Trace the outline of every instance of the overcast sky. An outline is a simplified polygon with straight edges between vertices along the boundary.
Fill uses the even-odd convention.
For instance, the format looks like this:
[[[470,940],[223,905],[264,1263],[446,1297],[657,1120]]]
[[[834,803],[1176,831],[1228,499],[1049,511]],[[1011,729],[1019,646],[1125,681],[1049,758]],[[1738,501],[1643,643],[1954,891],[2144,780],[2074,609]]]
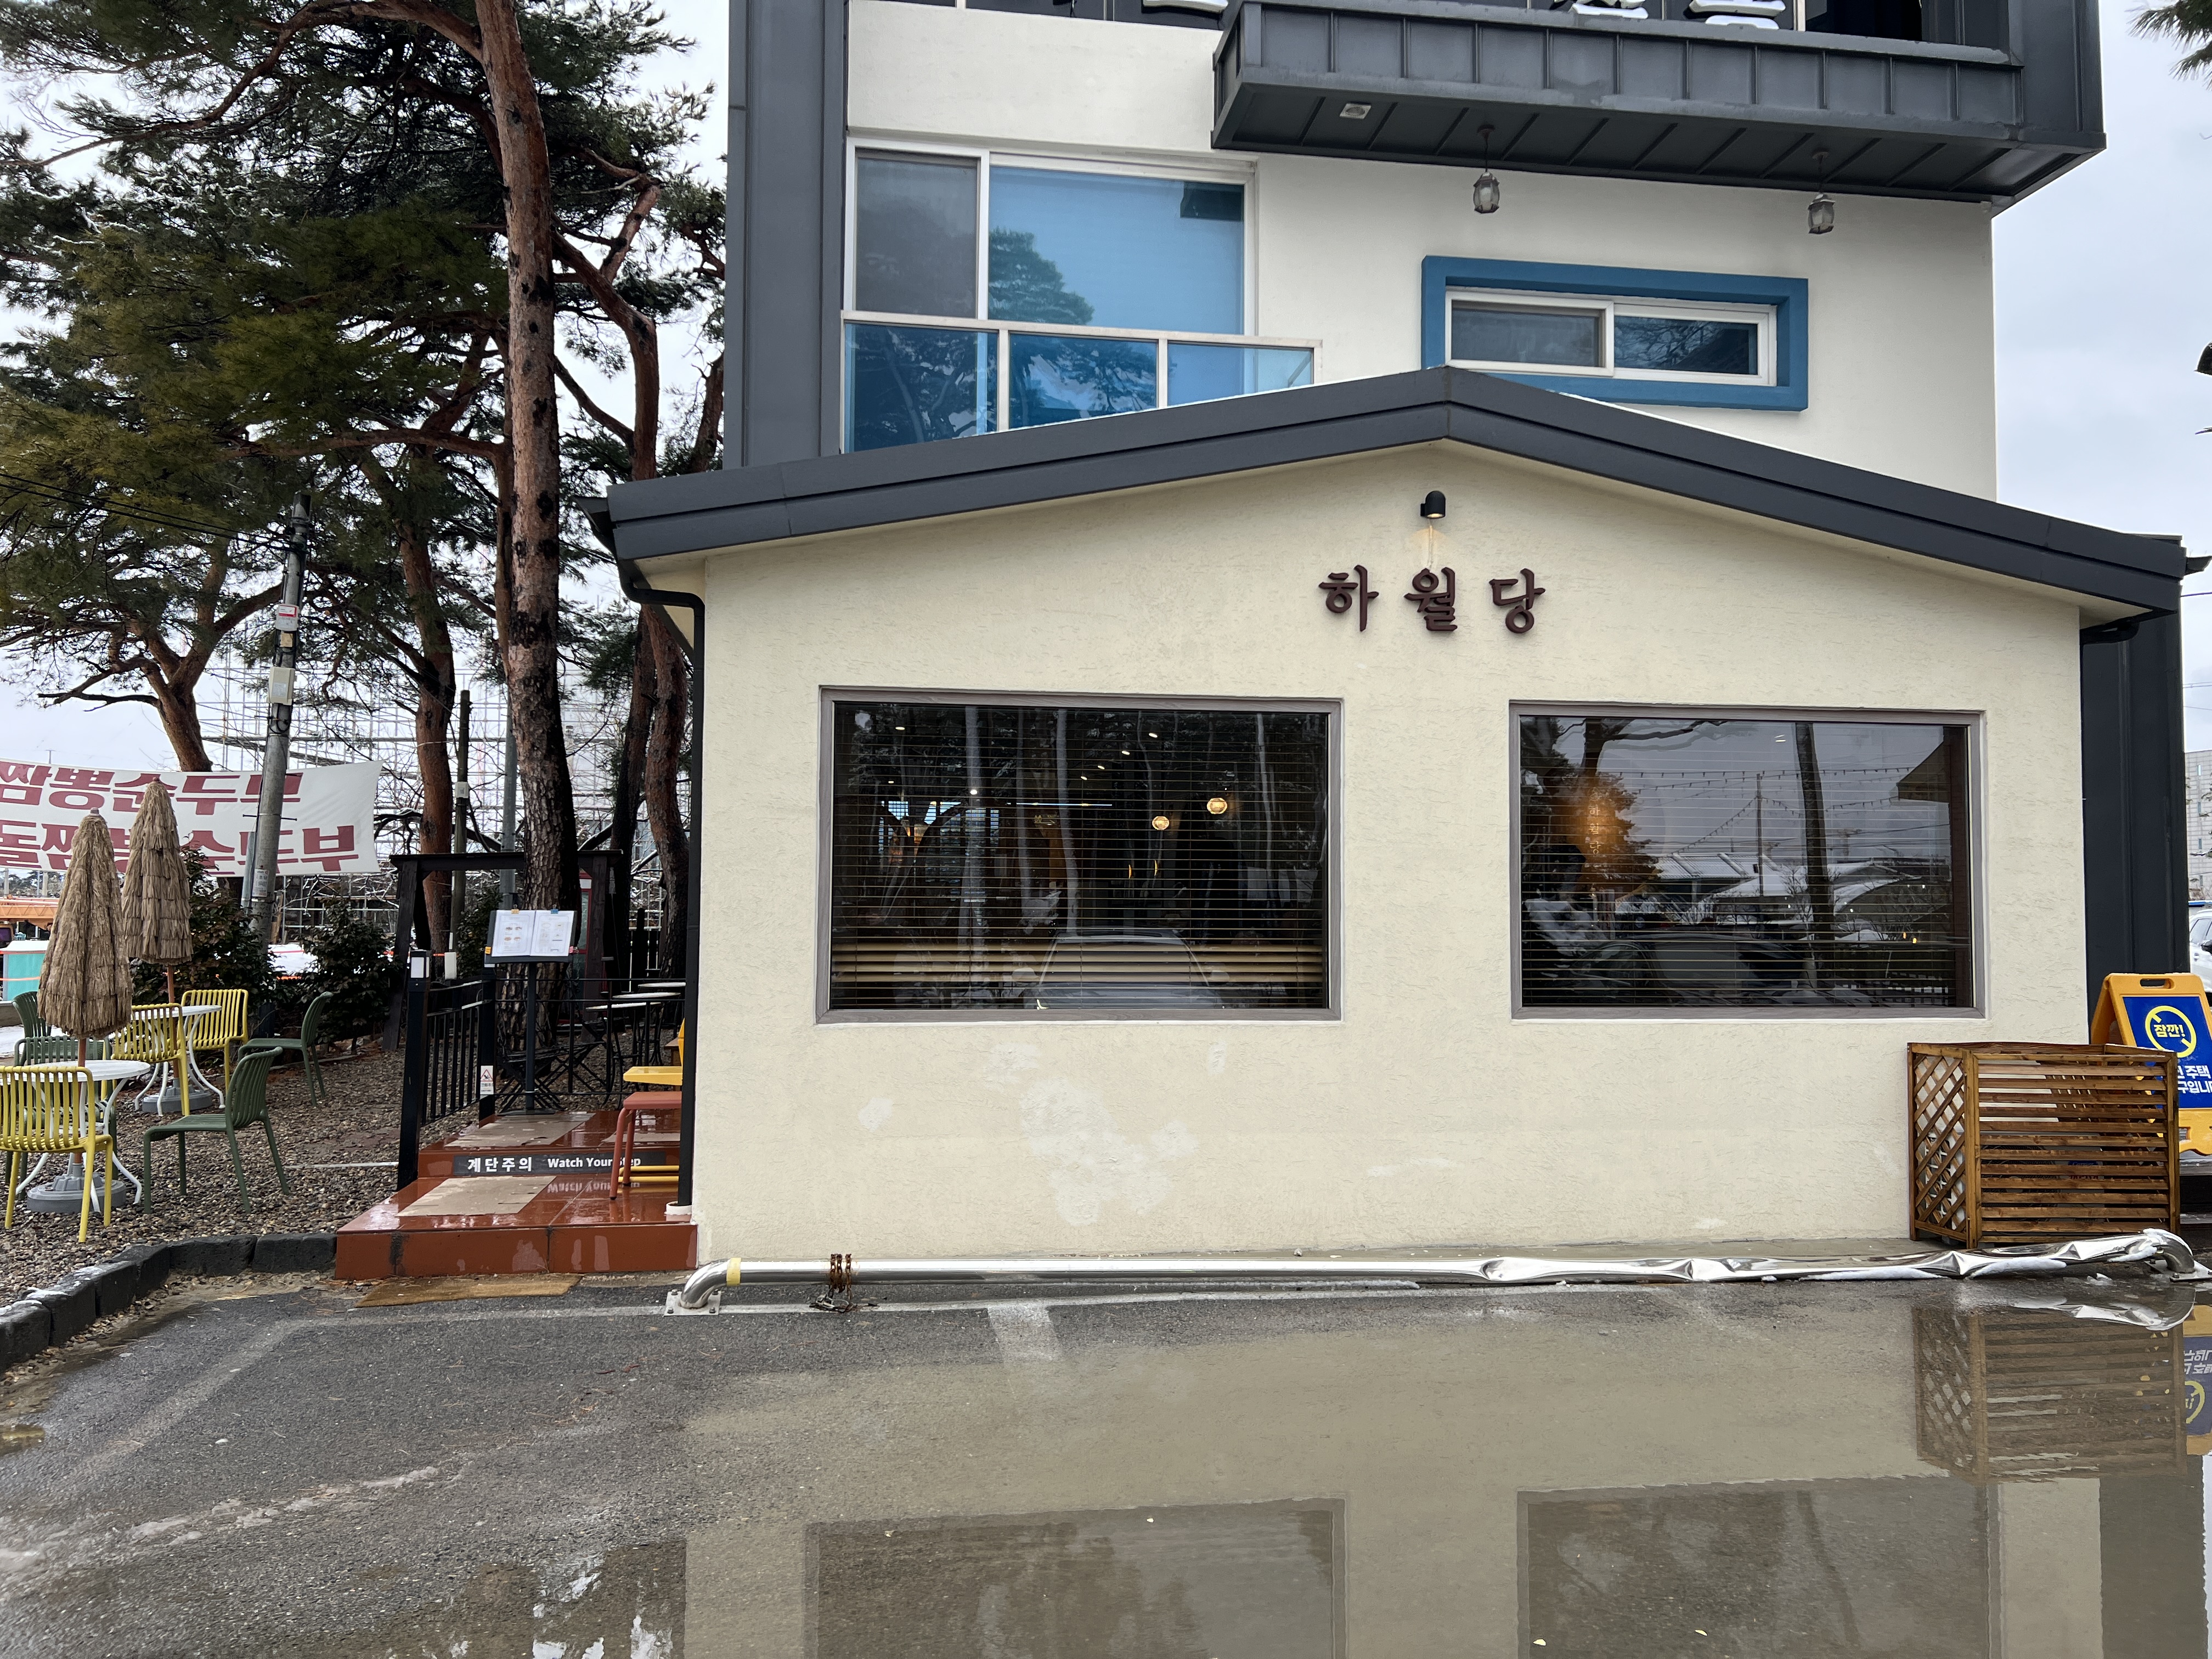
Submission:
[[[2192,372],[2199,353],[2212,339],[2212,216],[2203,212],[2205,180],[2212,175],[2212,86],[2172,76],[2172,46],[2136,40],[2126,27],[2135,7],[2106,0],[2102,9],[2107,152],[1998,217],[1996,234],[2001,495],[2015,504],[2120,530],[2182,534],[2194,550],[2212,553],[2212,519],[2203,488],[2212,447],[2212,379]],[[19,688],[0,684],[0,757],[120,765],[174,764],[150,709],[44,709]],[[725,83],[726,8],[722,0],[671,0],[671,22],[699,42],[693,53],[665,63],[667,81]],[[2189,584],[2208,596],[2184,604],[2189,658],[2189,747],[2212,747],[2212,571]],[[702,133],[697,160],[717,167],[722,133]]]

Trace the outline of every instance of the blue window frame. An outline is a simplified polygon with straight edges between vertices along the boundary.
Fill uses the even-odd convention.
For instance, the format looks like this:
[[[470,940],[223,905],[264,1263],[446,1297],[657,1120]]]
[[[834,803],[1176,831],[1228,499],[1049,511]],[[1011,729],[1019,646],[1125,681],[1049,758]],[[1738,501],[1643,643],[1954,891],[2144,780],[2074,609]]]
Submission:
[[[1490,368],[1488,371],[1530,385],[1601,400],[1633,404],[1802,411],[1808,404],[1807,350],[1808,284],[1805,279],[1433,256],[1423,260],[1422,359],[1425,368],[1452,362],[1453,298],[1466,301],[1488,292],[1522,296],[1556,296],[1632,307],[1638,300],[1680,307],[1744,307],[1771,313],[1760,346],[1770,373],[1733,376],[1744,326],[1720,313],[1693,343],[1656,340],[1648,328],[1632,348],[1625,331],[1619,351],[1624,368],[1648,362],[1633,378],[1610,371],[1613,348],[1602,338],[1592,348],[1568,305],[1550,319],[1526,306],[1514,348],[1518,362],[1603,365],[1581,373],[1551,374]],[[1664,368],[1668,362],[1721,369],[1719,373],[1671,379]],[[1490,337],[1507,339],[1503,327]]]

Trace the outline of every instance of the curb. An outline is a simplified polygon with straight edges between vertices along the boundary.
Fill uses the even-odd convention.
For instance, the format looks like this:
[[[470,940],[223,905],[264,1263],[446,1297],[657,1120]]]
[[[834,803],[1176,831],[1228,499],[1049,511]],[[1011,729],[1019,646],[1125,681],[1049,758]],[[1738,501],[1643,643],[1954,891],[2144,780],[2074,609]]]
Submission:
[[[97,1320],[123,1311],[141,1297],[161,1287],[172,1275],[229,1276],[249,1273],[290,1273],[329,1270],[335,1263],[336,1234],[222,1235],[128,1247],[107,1261],[71,1271],[53,1285],[40,1287],[0,1310],[0,1371],[15,1367],[85,1331]]]

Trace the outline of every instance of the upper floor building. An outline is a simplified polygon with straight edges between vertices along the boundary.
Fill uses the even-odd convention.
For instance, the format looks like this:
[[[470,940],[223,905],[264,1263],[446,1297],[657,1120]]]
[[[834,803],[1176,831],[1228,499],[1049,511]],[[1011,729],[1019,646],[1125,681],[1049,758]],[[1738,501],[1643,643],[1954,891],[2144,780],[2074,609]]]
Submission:
[[[936,441],[1455,362],[1921,482],[1987,495],[1996,484],[1991,216],[2102,147],[2094,0],[1581,0],[1549,9],[1428,0],[743,0],[734,76],[732,454],[736,464]]]

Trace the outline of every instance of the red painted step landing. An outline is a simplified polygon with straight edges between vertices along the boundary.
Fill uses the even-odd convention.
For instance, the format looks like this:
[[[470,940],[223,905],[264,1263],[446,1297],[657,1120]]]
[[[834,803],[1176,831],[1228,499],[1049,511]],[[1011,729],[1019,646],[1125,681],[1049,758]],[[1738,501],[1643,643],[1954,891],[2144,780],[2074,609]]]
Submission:
[[[337,1234],[336,1274],[342,1279],[545,1273],[617,1273],[689,1269],[696,1265],[696,1230],[689,1220],[670,1221],[664,1212],[674,1198],[672,1187],[633,1188],[610,1199],[607,1168],[570,1170],[570,1166],[608,1152],[617,1114],[606,1111],[533,1119],[504,1118],[488,1133],[474,1130],[422,1151],[418,1165],[422,1178],[343,1226]],[[515,1213],[403,1216],[400,1212],[450,1181],[463,1196],[483,1176],[518,1170],[554,1174],[550,1183]],[[673,1160],[675,1136],[641,1133],[638,1152]]]

